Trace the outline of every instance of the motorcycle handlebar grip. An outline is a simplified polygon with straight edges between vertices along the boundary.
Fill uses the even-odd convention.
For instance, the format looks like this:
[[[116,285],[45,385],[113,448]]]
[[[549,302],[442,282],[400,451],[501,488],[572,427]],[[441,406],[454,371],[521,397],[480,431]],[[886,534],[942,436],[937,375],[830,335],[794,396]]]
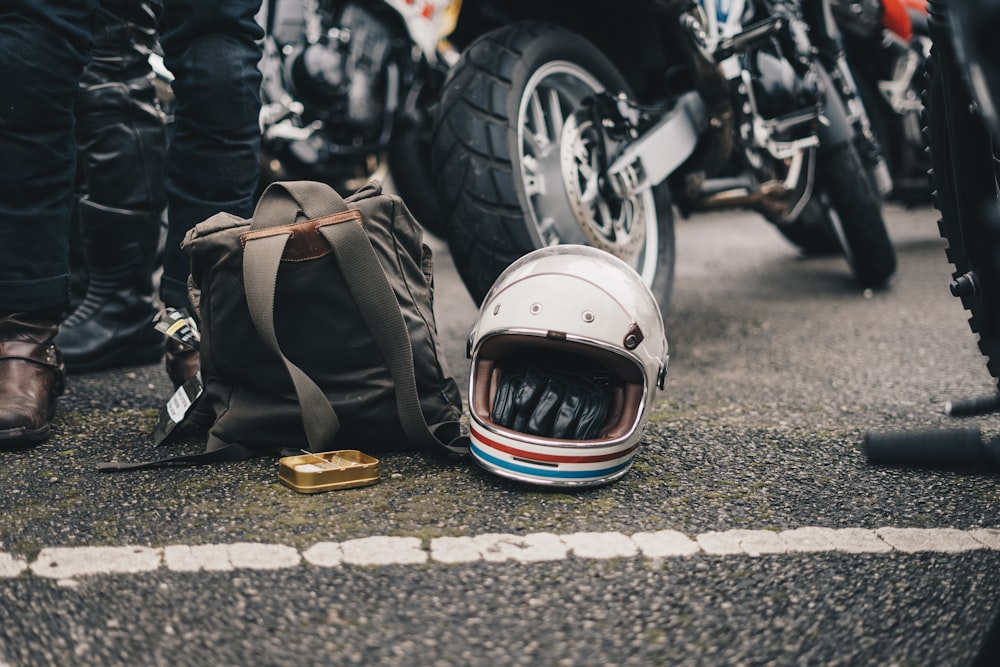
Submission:
[[[968,416],[988,414],[1000,410],[1000,393],[991,395],[967,399],[962,399],[948,402],[945,406],[945,412],[952,416]]]
[[[863,445],[869,463],[925,465],[929,464],[954,465],[977,463],[983,459],[984,445],[980,430],[972,428],[937,431],[919,431],[882,434],[874,433],[866,434]]]

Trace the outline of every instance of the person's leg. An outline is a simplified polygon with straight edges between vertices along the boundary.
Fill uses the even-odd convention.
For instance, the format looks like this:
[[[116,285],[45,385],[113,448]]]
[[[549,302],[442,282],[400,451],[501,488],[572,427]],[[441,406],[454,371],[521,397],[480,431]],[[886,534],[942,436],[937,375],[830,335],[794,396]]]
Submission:
[[[68,297],[67,249],[75,165],[75,150],[73,109],[79,78],[91,46],[91,28],[97,0],[12,0],[0,12],[0,144],[0,274],[0,446],[46,439],[56,397],[62,388],[61,358],[54,342],[60,312]]]
[[[166,173],[169,225],[164,257],[164,273],[160,293],[166,306],[189,307],[186,286],[190,262],[179,246],[186,232],[197,223],[223,210],[246,218],[252,214],[259,181],[259,126],[261,74],[258,67],[263,31],[255,19],[261,0],[167,0],[161,24],[161,40],[167,68],[173,73],[176,104],[169,140]]]
[[[173,73],[176,104],[168,145],[166,176],[169,221],[159,296],[168,307],[191,309],[187,295],[187,282],[191,262],[179,244],[190,227],[223,210],[246,218],[252,214],[259,183],[259,126],[261,74],[258,67],[263,30],[255,20],[261,0],[167,0],[160,27],[166,67]],[[168,340],[167,371],[176,386],[198,371],[198,358],[194,351]]]
[[[70,372],[84,372],[124,365],[155,362],[163,355],[163,337],[154,329],[153,272],[156,265],[165,200],[163,174],[166,129],[164,117],[158,107],[147,54],[156,46],[156,28],[162,0],[100,0],[91,61],[84,71],[76,110],[78,151],[85,192],[78,202],[78,220],[88,282],[84,299],[63,322],[57,340]]]
[[[77,83],[91,47],[91,28],[97,0],[19,0],[6,5],[13,8],[0,12],[0,137],[0,260],[0,312],[57,308],[65,304],[68,284],[67,257],[67,233],[73,194],[75,150],[73,106],[77,91]]]

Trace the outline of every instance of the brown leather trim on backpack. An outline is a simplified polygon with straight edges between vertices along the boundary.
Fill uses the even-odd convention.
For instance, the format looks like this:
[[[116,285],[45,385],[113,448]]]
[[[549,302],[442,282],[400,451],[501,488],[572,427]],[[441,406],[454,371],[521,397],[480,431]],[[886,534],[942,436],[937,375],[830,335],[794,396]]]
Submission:
[[[245,251],[247,242],[253,239],[283,234],[290,234],[282,256],[282,261],[299,262],[319,258],[331,252],[330,244],[318,231],[320,227],[352,221],[362,224],[363,218],[360,210],[353,209],[312,220],[244,232],[240,237],[241,244]]]

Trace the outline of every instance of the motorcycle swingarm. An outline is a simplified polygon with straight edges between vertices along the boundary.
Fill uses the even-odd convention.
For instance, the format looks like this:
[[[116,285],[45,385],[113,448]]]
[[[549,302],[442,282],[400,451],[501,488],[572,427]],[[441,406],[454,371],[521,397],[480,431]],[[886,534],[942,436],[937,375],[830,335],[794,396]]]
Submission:
[[[699,138],[708,125],[705,103],[697,92],[690,92],[681,96],[674,107],[639,137],[627,146],[607,170],[608,179],[618,195],[624,199],[630,198],[649,185],[658,185],[679,167],[694,151]]]

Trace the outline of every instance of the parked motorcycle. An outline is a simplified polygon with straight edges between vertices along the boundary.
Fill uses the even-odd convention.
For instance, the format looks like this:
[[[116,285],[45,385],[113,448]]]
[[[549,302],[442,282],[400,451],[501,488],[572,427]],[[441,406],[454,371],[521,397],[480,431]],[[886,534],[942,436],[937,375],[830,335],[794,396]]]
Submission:
[[[453,30],[461,0],[268,0],[259,17],[266,30],[262,62],[262,162],[265,183],[275,180],[306,179],[323,181],[350,192],[371,177],[391,174],[396,188],[423,225],[436,231],[439,215],[426,168],[429,158],[430,107],[436,100],[449,65],[441,40]]]
[[[923,98],[923,116],[932,165],[931,178],[934,188],[934,204],[940,214],[938,225],[941,236],[947,241],[946,258],[954,266],[950,291],[970,313],[969,324],[987,361],[987,369],[1000,385],[1000,161],[1000,62],[997,58],[994,37],[1000,26],[1000,0],[928,0],[929,32],[933,44],[927,64],[928,81]],[[921,433],[871,434],[865,439],[869,460],[885,463],[987,467],[1000,460],[1000,439],[983,440],[978,430],[968,429]],[[986,396],[948,402],[947,411],[954,416],[968,416],[1000,411],[1000,392]],[[1000,625],[993,634],[994,647],[1000,646]]]
[[[587,3],[466,1],[451,41],[465,48],[445,82],[435,118],[430,162],[452,256],[471,295],[480,300],[506,265],[534,248],[560,243],[582,243],[608,250],[638,270],[666,311],[673,281],[674,249],[674,205],[683,213],[735,206],[755,209],[780,228],[798,223],[835,229],[857,281],[866,286],[883,285],[895,270],[895,254],[882,220],[880,191],[889,181],[844,56],[827,0],[808,0],[802,4],[781,0],[628,0],[614,4]]]
[[[921,97],[925,84],[925,68],[930,46],[926,15],[926,0],[831,0],[831,9],[843,36],[845,52],[874,136],[885,159],[893,183],[885,194],[886,198],[910,205],[930,204],[931,190],[927,175],[931,165],[921,120]],[[827,255],[839,252],[842,247],[835,229],[830,226],[805,224],[801,221],[778,228],[786,238],[808,255]]]
[[[893,182],[890,198],[906,203],[925,204],[930,202],[930,189],[927,173],[931,166],[922,129],[922,92],[925,86],[925,68],[931,45],[926,12],[926,0],[833,0],[832,7],[836,19],[843,32],[846,53],[875,134],[883,151]]]
[[[1000,154],[1000,65],[995,37],[1000,26],[1000,0],[927,0],[932,48],[928,64],[928,84],[923,102],[935,193],[934,202],[940,213],[939,230],[948,243],[946,257],[954,267],[951,291],[971,314],[969,321],[992,376],[1000,381],[1000,169],[997,159]],[[866,435],[864,449],[871,463],[971,470],[995,474],[1000,462],[1000,438],[985,437],[978,428]],[[989,628],[970,666],[979,667],[995,665],[1000,654],[1000,602],[995,602]],[[951,415],[981,414],[1000,410],[1000,393],[988,397],[963,401],[960,412],[951,405]]]
[[[941,234],[948,242],[947,257],[954,267],[951,291],[971,314],[969,321],[992,376],[1000,378],[1000,172],[998,166],[1000,127],[1000,63],[996,58],[995,29],[1000,26],[1000,0],[957,1],[929,0],[930,28],[934,44],[929,63],[929,82],[925,100],[928,141],[933,164],[934,202],[940,213],[939,227]]]

